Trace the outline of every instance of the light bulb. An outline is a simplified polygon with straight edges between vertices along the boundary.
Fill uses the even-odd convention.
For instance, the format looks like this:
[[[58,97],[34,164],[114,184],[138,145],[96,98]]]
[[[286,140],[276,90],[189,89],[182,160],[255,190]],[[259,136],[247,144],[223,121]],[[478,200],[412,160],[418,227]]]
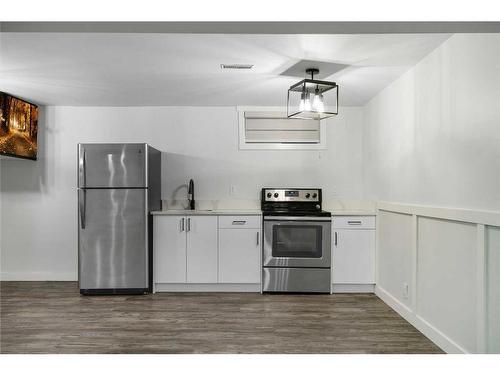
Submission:
[[[304,110],[307,111],[311,111],[311,105],[310,94],[307,92],[305,96],[304,105]]]
[[[300,112],[304,111],[305,107],[305,103],[306,95],[305,89],[303,89],[301,93],[301,97],[299,105],[299,110]]]
[[[320,92],[318,85],[315,90],[313,105],[314,110],[321,113],[322,112],[324,112],[324,107],[323,96]]]
[[[321,102],[318,94],[314,95],[313,103],[312,105],[314,110],[319,111],[319,108],[321,104]]]
[[[323,95],[321,94],[317,95],[316,94],[316,98],[318,98],[317,104],[315,108],[316,108],[317,111],[322,113],[323,112],[325,111],[324,104]]]

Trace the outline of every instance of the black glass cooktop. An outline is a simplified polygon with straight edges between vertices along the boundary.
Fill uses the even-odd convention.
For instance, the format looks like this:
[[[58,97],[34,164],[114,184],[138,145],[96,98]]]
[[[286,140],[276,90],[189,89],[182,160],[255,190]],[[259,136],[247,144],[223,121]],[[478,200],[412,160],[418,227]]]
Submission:
[[[325,211],[298,211],[292,210],[294,211],[286,210],[274,210],[272,211],[263,211],[263,215],[266,216],[295,216],[299,217],[303,216],[324,217],[331,217],[331,212]]]

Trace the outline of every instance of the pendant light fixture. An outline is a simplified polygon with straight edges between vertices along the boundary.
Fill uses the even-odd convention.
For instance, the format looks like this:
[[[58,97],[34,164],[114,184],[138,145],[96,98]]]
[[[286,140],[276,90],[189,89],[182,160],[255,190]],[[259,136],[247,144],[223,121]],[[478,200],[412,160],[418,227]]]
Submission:
[[[307,78],[291,86],[288,91],[287,104],[287,118],[316,119],[320,120],[338,114],[338,85],[334,82],[315,80],[313,76],[318,74],[319,70],[315,68],[306,69],[306,74],[311,74],[311,79]]]

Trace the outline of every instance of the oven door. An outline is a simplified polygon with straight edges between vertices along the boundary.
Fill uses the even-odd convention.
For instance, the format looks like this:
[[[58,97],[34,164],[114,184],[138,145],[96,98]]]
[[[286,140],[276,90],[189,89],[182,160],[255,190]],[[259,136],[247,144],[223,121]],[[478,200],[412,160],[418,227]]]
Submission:
[[[331,267],[331,219],[324,217],[279,217],[269,216],[264,219],[263,267],[318,267],[327,268]]]

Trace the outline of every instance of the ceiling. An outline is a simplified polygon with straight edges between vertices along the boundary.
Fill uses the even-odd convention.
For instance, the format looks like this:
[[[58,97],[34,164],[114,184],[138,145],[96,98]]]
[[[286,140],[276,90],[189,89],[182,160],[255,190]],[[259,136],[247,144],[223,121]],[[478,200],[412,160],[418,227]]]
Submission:
[[[349,65],[326,79],[336,80],[340,87],[339,105],[350,106],[362,105],[448,38],[452,34],[320,34],[287,35],[225,34],[113,33],[1,32],[0,37],[0,90],[22,97],[43,105],[112,106],[154,106],[158,105],[193,106],[262,105],[285,106],[288,87],[302,78],[282,74],[301,60],[306,60]],[[221,64],[248,63],[255,65],[252,70],[221,70]]]

